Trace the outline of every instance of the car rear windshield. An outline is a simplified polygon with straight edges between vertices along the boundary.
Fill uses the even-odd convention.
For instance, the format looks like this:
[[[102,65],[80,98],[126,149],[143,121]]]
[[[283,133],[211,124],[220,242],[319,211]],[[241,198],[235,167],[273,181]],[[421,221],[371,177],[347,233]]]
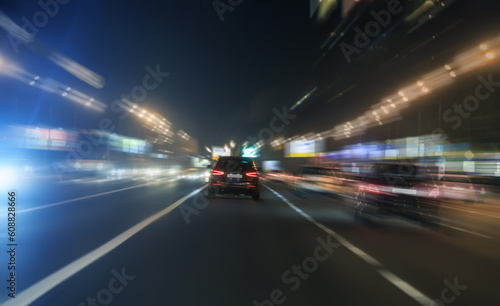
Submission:
[[[214,168],[216,170],[221,170],[227,172],[238,172],[251,170],[255,170],[254,165],[252,160],[244,159],[220,159],[216,164]]]
[[[303,169],[303,174],[312,175],[333,176],[335,176],[334,172],[331,169],[318,167],[307,167]]]
[[[419,181],[418,173],[418,169],[415,165],[409,164],[376,164],[373,169],[374,174],[372,180],[379,184],[387,185],[397,187],[412,187],[415,183]]]

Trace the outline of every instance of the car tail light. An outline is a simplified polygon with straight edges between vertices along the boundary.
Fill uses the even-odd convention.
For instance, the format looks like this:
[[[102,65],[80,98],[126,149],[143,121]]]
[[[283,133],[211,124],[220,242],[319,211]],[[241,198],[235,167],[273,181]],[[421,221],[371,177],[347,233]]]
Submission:
[[[220,176],[224,175],[224,171],[218,170],[212,170],[212,175],[216,176]]]
[[[366,189],[367,191],[375,193],[379,193],[380,192],[378,188],[375,184],[369,184]]]
[[[258,176],[257,172],[248,172],[244,174],[248,175],[246,176],[253,177],[258,177]]]
[[[431,189],[428,195],[430,197],[436,198],[440,195],[440,191],[438,187],[434,187],[436,188]]]
[[[255,185],[248,185],[248,187],[255,188]]]

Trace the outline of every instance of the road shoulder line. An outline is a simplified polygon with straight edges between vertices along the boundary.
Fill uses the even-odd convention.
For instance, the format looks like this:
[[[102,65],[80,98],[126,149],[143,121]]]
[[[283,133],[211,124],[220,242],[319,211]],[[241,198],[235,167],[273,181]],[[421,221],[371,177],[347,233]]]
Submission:
[[[381,263],[369,255],[329,228],[318,222],[306,213],[289,201],[283,196],[266,185],[263,185],[290,207],[305,218],[334,238],[353,253],[375,268],[376,271],[395,286],[417,302],[422,305],[432,305],[432,300],[417,289],[385,268]]]

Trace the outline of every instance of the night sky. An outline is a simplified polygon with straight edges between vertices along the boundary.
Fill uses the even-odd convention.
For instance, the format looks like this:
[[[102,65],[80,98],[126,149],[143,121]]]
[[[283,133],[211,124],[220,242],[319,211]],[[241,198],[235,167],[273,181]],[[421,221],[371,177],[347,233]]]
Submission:
[[[310,34],[309,1],[280,2],[276,1],[244,1],[231,12],[224,13],[224,21],[220,20],[210,1],[150,1],[72,1],[59,7],[59,12],[37,33],[36,38],[48,44],[81,64],[103,76],[106,80],[105,88],[97,89],[83,82],[25,46],[19,46],[19,53],[15,53],[4,31],[0,39],[2,55],[30,72],[55,79],[98,99],[109,105],[122,94],[129,94],[133,86],[140,85],[146,72],[145,67],[158,65],[171,74],[138,105],[158,111],[174,124],[175,129],[182,129],[200,140],[201,145],[221,144],[235,137],[237,141],[257,133],[261,126],[266,126],[273,115],[272,108],[292,104],[306,88],[289,88],[291,82],[299,81],[312,58],[304,58],[312,48]],[[2,80],[3,103],[12,105],[16,101],[15,121],[22,123],[71,126],[75,124],[68,114],[77,113],[76,126],[90,128],[101,116],[110,115],[91,112],[61,98],[12,80]],[[22,25],[22,16],[30,18],[41,8],[34,2],[6,1],[2,9],[12,20]],[[120,124],[118,133],[141,135],[146,131],[128,130],[125,124]],[[49,121],[45,113],[51,103],[52,113]]]
[[[4,29],[0,38],[0,56],[35,74],[55,79],[109,105],[123,94],[130,94],[133,87],[141,84],[149,66],[171,74],[138,105],[160,113],[173,123],[175,131],[181,129],[198,139],[200,146],[223,145],[233,138],[239,144],[268,126],[274,110],[291,106],[314,87],[319,87],[313,97],[297,109],[297,118],[280,136],[288,137],[313,131],[320,132],[360,115],[385,96],[446,62],[461,51],[497,34],[496,10],[487,8],[498,7],[499,1],[481,1],[482,5],[468,1],[456,1],[442,13],[413,33],[408,32],[413,25],[403,23],[404,16],[418,7],[420,1],[401,1],[406,11],[393,20],[391,26],[351,63],[347,63],[337,44],[321,61],[320,45],[341,21],[339,10],[335,11],[325,24],[319,25],[309,18],[309,0],[285,1],[243,0],[232,12],[226,11],[222,22],[210,0],[78,1],[74,0],[59,6],[59,12],[36,34],[37,38],[105,78],[107,84],[100,90],[83,82],[26,46],[19,46],[19,52],[15,53]],[[0,118],[5,123],[58,126],[65,128],[97,128],[102,117],[111,117],[117,127],[116,133],[143,138],[151,134],[132,118],[121,120],[108,109],[105,113],[98,113],[20,82],[1,76],[0,86],[3,109]],[[30,19],[41,9],[35,1],[3,0],[0,7],[12,20],[22,25],[22,17]],[[364,1],[357,9],[363,12],[354,24],[361,27],[373,18],[366,11],[385,9],[386,1]],[[465,94],[454,89],[432,97],[433,101],[460,101]],[[351,87],[355,89],[332,101],[340,93]],[[353,31],[346,33],[344,41],[352,40]],[[423,112],[436,113],[432,106]],[[352,14],[345,22],[352,21]]]

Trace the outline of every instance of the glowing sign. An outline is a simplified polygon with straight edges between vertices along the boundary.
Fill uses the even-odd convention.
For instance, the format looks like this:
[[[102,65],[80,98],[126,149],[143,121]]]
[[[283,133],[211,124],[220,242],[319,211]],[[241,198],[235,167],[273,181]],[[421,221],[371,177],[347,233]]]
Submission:
[[[463,164],[463,171],[466,172],[475,172],[475,162],[473,161],[464,161]]]
[[[25,147],[28,149],[48,149],[49,134],[50,134],[49,130],[47,129],[31,128],[26,128],[26,143]]]
[[[52,129],[50,131],[51,147],[52,149],[63,148],[66,146],[66,133],[64,130]]]
[[[321,153],[324,149],[324,140],[295,140],[287,143],[285,151],[285,157],[313,157]]]
[[[255,158],[259,157],[258,156],[258,148],[252,147],[244,147],[242,150],[242,157]]]
[[[218,160],[218,157],[221,156],[231,156],[231,150],[228,148],[212,146],[212,159],[214,160]]]

